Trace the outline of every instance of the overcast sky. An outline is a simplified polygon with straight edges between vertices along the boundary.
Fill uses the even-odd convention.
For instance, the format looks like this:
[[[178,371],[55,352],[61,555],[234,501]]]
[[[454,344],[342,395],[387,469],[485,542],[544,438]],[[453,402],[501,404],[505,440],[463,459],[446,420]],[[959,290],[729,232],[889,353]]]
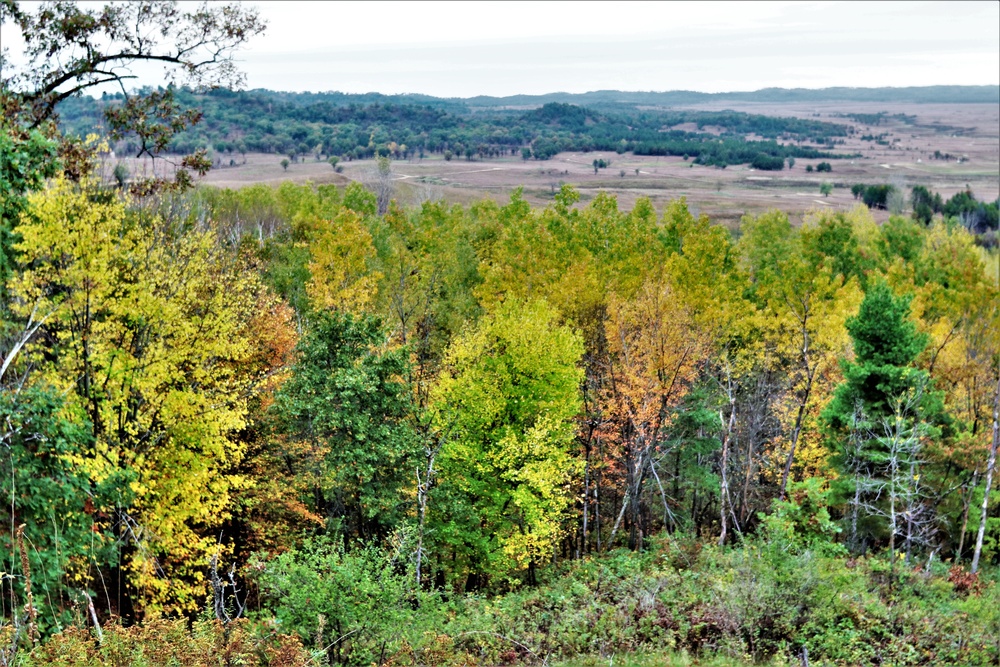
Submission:
[[[254,2],[269,23],[268,31],[241,54],[251,87],[291,90],[400,93],[413,92],[444,96],[535,94],[559,91],[580,92],[603,89],[644,90],[750,91],[766,87],[890,86],[1000,84],[1000,3],[992,2],[914,2],[636,3],[558,2],[374,3]]]
[[[444,96],[535,94],[609,89],[644,90],[748,91],[768,87],[890,86],[1000,84],[1000,2],[705,2],[701,3],[653,2],[466,2],[424,3],[420,2],[254,2],[269,25],[265,35],[254,38],[237,56],[247,76],[248,87],[292,91],[419,93]],[[150,67],[138,83],[155,86],[164,83]],[[16,52],[15,35],[3,32],[4,45]]]

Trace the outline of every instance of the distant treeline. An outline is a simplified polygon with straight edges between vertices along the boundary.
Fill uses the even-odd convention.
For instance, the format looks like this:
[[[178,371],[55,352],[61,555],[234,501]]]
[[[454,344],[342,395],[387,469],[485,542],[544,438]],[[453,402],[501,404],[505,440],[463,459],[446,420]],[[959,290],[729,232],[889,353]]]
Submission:
[[[916,123],[916,116],[902,113],[889,114],[886,110],[873,113],[852,113],[838,114],[839,117],[848,118],[858,123],[874,126],[880,126],[883,121],[894,120],[911,125]]]
[[[907,202],[911,208],[913,219],[926,225],[930,224],[936,214],[940,214],[943,219],[956,221],[977,237],[977,243],[989,247],[996,246],[996,232],[1000,227],[1000,198],[993,202],[979,201],[970,190],[961,191],[946,200],[939,193],[933,192],[923,185],[912,186],[908,203],[902,190],[891,184],[856,184],[851,187],[851,194],[871,209],[889,210],[894,213],[900,213]]]
[[[520,95],[505,97],[482,96],[452,101],[465,103],[472,107],[540,105],[551,102],[559,102],[586,105],[613,104],[671,106],[718,102],[778,102],[785,103],[831,101],[839,102],[852,101],[899,103],[1000,103],[1000,85],[980,86],[939,86],[867,88],[837,87],[818,89],[795,89],[769,88],[748,92],[706,93],[691,91],[644,92],[596,91],[581,94],[557,93],[542,95]]]
[[[330,94],[214,91],[202,94],[180,89],[175,92],[180,105],[204,112],[203,122],[173,138],[167,149],[178,154],[209,147],[217,156],[258,152],[287,155],[293,160],[303,156],[335,156],[348,160],[368,158],[378,154],[402,158],[423,157],[429,153],[442,154],[446,159],[461,158],[473,160],[512,155],[544,160],[562,151],[600,151],[633,152],[640,155],[671,155],[692,157],[695,163],[718,166],[749,163],[760,169],[782,169],[786,158],[838,158],[818,148],[839,145],[852,128],[837,124],[808,119],[774,117],[729,111],[655,111],[623,108],[612,112],[553,102],[533,110],[470,113],[457,106],[428,105],[418,96],[408,96],[406,103],[386,101],[386,96],[353,96],[383,101],[342,104],[352,96]],[[110,94],[99,100],[83,96],[63,102],[59,111],[65,130],[80,134],[103,129],[103,110],[122,103],[123,96]],[[125,139],[116,147],[123,152],[138,152],[138,140]]]

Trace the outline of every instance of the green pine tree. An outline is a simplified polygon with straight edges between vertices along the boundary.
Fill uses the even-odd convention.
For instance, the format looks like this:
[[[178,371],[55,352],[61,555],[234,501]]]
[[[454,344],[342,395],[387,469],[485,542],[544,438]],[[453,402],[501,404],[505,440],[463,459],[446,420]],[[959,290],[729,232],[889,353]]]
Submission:
[[[916,324],[909,319],[910,297],[896,296],[883,280],[874,284],[867,292],[857,315],[847,320],[846,326],[853,342],[855,360],[843,360],[844,381],[836,390],[833,399],[823,414],[825,422],[836,432],[850,427],[853,415],[860,408],[869,421],[893,416],[898,401],[914,391],[922,390],[923,396],[916,409],[926,415],[930,412],[940,412],[940,396],[928,390],[929,375],[913,366],[914,362],[927,345],[927,336],[917,331]]]

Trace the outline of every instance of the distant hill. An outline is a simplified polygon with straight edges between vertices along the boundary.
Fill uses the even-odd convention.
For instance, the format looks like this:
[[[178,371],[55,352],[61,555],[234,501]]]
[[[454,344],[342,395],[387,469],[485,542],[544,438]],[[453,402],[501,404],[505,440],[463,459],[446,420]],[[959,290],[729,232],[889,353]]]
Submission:
[[[288,155],[293,162],[300,156],[332,156],[346,160],[367,158],[379,154],[407,157],[438,153],[448,159],[479,160],[520,154],[525,159],[546,160],[563,151],[609,151],[647,155],[675,155],[693,159],[694,163],[721,167],[749,162],[762,169],[782,169],[787,158],[837,158],[829,150],[842,143],[852,129],[841,123],[727,111],[644,108],[637,104],[594,101],[600,109],[561,102],[525,106],[467,106],[459,100],[443,100],[421,96],[349,95],[341,93],[285,93],[263,90],[241,91],[217,90],[202,93],[178,88],[175,99],[182,108],[198,109],[203,121],[176,135],[167,149],[182,155],[201,149],[212,149],[218,159],[236,160],[235,153],[260,152]],[[92,131],[105,132],[104,109],[123,103],[124,97],[120,94],[95,98],[83,96],[71,98],[60,104],[59,112],[64,131],[83,136]],[[117,141],[115,151],[137,153],[140,145],[133,136]]]
[[[488,109],[519,108],[536,108],[551,103],[559,103],[593,107],[640,106],[672,107],[715,102],[757,102],[761,103],[832,102],[934,103],[985,103],[1000,104],[1000,86],[926,86],[867,88],[839,87],[817,89],[794,88],[769,88],[748,92],[705,93],[693,91],[674,91],[656,92],[603,90],[584,93],[555,92],[542,95],[478,96],[467,98],[443,98],[420,94],[345,93],[336,91],[320,92],[284,92],[259,89],[248,91],[255,97],[300,107],[322,104],[338,107],[357,105],[413,105],[428,106],[457,113]]]
[[[928,86],[924,87],[907,87],[861,88],[841,87],[818,89],[797,89],[770,88],[749,92],[706,93],[690,91],[645,92],[609,91],[596,91],[578,94],[568,93],[553,93],[542,95],[518,95],[503,97],[479,96],[451,101],[462,102],[470,107],[515,107],[538,106],[554,102],[593,106],[616,105],[681,106],[711,102],[844,102],[927,103],[1000,103],[1000,86]]]

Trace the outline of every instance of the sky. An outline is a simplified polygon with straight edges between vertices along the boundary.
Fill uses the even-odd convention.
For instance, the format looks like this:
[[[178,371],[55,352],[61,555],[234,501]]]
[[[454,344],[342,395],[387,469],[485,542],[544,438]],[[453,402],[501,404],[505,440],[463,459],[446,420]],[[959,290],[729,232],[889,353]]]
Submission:
[[[1000,84],[1000,2],[811,2],[737,3],[563,2],[370,3],[255,2],[270,28],[241,54],[250,87],[300,91],[415,93],[459,97],[601,90],[695,90],[705,92],[746,91],[769,87],[964,85]]]
[[[289,91],[419,93],[445,97],[582,92],[613,89],[635,91],[692,90],[706,92],[746,91],[772,87],[967,85],[1000,84],[1000,3],[996,2],[580,2],[283,2],[244,2],[258,8],[269,27],[264,35],[253,38],[236,57],[247,78],[247,87]],[[155,67],[144,71],[141,84],[161,85]],[[2,44],[16,55],[14,36],[4,30]]]

